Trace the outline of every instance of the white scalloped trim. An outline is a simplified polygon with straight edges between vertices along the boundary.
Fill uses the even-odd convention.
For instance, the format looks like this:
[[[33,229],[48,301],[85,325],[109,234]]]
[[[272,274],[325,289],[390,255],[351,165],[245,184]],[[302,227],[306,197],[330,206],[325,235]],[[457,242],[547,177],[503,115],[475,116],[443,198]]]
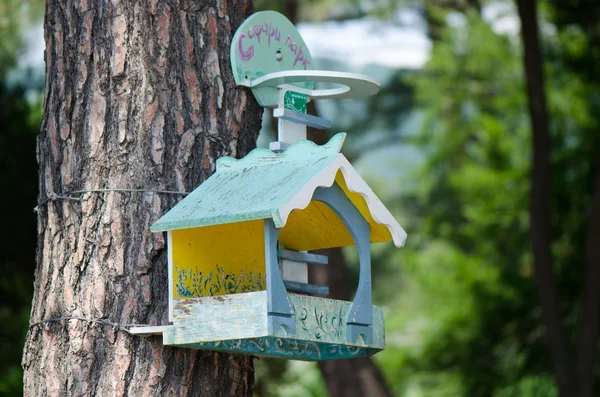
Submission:
[[[329,187],[333,185],[338,170],[341,170],[348,189],[352,192],[361,195],[366,202],[368,208],[375,222],[386,226],[392,236],[394,243],[397,247],[403,247],[406,240],[407,234],[387,209],[345,157],[341,154],[338,154],[337,158],[308,183],[305,187],[286,203],[279,208],[277,216],[273,217],[276,227],[280,228],[285,226],[290,213],[296,209],[303,209],[307,207],[312,199],[315,190],[319,187]]]

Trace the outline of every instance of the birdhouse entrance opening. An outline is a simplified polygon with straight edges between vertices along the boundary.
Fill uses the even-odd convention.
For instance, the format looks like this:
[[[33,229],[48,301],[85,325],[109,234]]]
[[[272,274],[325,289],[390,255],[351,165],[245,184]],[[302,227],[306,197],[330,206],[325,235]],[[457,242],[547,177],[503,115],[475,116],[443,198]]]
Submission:
[[[322,222],[331,222],[338,217],[350,233],[357,247],[360,264],[360,276],[356,295],[345,320],[347,329],[346,341],[350,343],[369,344],[373,343],[373,334],[371,326],[373,321],[371,290],[370,245],[370,225],[346,195],[341,187],[334,183],[330,188],[319,187],[313,192],[312,200],[327,205],[334,213],[328,218],[315,219],[311,217],[304,217],[315,223],[314,227],[320,227]],[[282,277],[281,265],[286,265],[278,260],[279,255],[277,242],[280,232],[274,225],[272,220],[268,219],[265,222],[265,247],[267,296],[269,320],[268,324],[269,332],[275,334],[282,331],[286,334],[295,334],[297,329],[297,315],[287,293],[290,286]],[[291,286],[301,292],[314,292],[321,287],[295,281]],[[296,252],[295,255],[307,257],[308,255]]]

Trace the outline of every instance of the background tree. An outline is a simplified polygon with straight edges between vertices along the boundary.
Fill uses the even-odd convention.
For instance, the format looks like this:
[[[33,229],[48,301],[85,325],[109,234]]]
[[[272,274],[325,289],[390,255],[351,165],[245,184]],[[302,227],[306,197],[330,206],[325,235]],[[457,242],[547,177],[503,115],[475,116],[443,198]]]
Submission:
[[[521,33],[528,102],[532,133],[532,152],[530,210],[530,229],[535,277],[537,293],[541,308],[543,321],[546,326],[547,336],[554,374],[561,396],[574,396],[579,394],[571,372],[571,357],[569,353],[567,337],[563,325],[562,314],[551,252],[551,213],[550,209],[551,175],[550,163],[551,141],[545,89],[545,78],[538,29],[536,1],[516,0],[521,22]]]
[[[38,248],[34,301],[23,359],[25,395],[251,395],[253,381],[252,358],[162,346],[161,338],[132,336],[126,332],[127,324],[165,324],[167,313],[165,236],[149,233],[149,226],[180,199],[181,195],[119,191],[123,189],[190,191],[213,172],[216,158],[223,155],[242,156],[254,147],[260,124],[260,109],[247,91],[235,87],[229,65],[229,42],[237,27],[253,9],[250,2],[113,2],[94,0],[83,2],[48,1],[44,23],[46,44],[46,82],[42,125],[38,141],[39,181]],[[89,191],[81,194],[68,193],[82,190]]]

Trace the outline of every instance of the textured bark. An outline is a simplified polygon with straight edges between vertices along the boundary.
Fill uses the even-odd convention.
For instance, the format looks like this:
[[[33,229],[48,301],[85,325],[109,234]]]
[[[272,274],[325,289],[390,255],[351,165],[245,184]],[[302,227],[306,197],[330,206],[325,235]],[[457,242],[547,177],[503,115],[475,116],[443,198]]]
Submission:
[[[595,371],[597,360],[597,349],[599,336],[600,318],[600,252],[598,248],[600,244],[600,167],[597,172],[594,191],[592,196],[586,243],[584,262],[584,284],[582,298],[582,317],[577,359],[577,382],[580,388],[579,393],[580,397],[591,397],[596,396],[595,389]]]
[[[229,44],[234,31],[250,12],[250,1],[166,1],[48,0],[45,18],[46,68],[44,114],[38,145],[40,202],[52,194],[77,190],[127,188],[190,191],[213,172],[216,158],[223,155],[243,156],[254,147],[262,112],[250,94],[234,85],[229,62]],[[37,268],[31,323],[59,317],[99,318],[119,324],[167,324],[167,278],[165,236],[148,231],[151,224],[181,199],[181,195],[121,192],[84,193],[79,200],[54,200],[39,208]],[[161,337],[137,337],[105,324],[77,320],[68,320],[32,325],[28,334],[23,357],[25,396],[99,395],[104,396],[248,396],[252,394],[253,377],[252,358],[162,346]]]
[[[550,223],[550,206],[551,192],[550,157],[551,141],[545,93],[543,68],[537,21],[536,2],[531,0],[517,0],[518,11],[521,19],[521,32],[524,55],[524,67],[527,84],[528,103],[533,137],[532,153],[533,163],[531,171],[530,224],[536,288],[542,311],[542,318],[545,325],[550,349],[550,356],[554,374],[561,397],[576,396],[572,370],[573,365],[569,351],[569,346],[562,319],[559,294],[554,272],[550,246],[551,242]]]

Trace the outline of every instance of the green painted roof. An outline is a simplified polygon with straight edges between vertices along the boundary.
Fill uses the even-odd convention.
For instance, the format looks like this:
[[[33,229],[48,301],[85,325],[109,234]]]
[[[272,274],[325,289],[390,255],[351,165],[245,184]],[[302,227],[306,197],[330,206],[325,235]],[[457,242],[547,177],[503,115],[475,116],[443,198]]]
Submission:
[[[272,218],[278,227],[282,227],[286,222],[279,217],[279,209],[297,194],[314,178],[337,158],[346,134],[338,133],[325,145],[319,146],[307,140],[299,141],[290,146],[284,153],[274,153],[267,149],[255,149],[242,159],[238,160],[231,157],[224,157],[217,160],[216,172],[153,225],[151,231],[156,232],[246,221],[259,219]]]

